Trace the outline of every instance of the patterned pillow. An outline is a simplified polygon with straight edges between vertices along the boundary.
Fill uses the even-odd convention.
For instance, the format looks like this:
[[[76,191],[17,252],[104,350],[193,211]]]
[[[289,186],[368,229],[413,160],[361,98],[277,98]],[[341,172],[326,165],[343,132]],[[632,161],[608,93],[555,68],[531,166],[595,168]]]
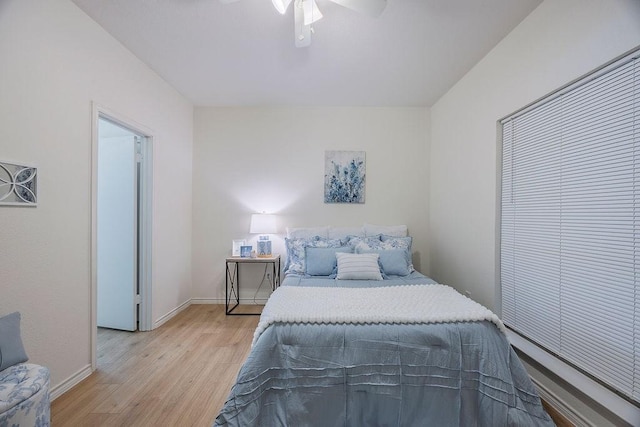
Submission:
[[[367,245],[375,245],[382,241],[381,240],[382,235],[378,235],[365,237],[363,236],[350,235],[346,237],[345,242],[348,245],[356,248],[358,244],[363,243]]]
[[[305,273],[305,248],[310,247],[335,248],[343,246],[342,241],[338,239],[328,239],[317,236],[310,238],[303,238],[295,239],[285,238],[285,244],[287,252],[287,260],[285,264],[284,272],[285,274],[292,273],[304,275]]]
[[[380,242],[374,239],[367,241],[359,242],[355,247],[355,251],[362,253],[373,250],[378,251],[386,250],[403,249],[407,250],[408,259],[411,260],[412,236],[402,237],[397,237],[382,235]],[[408,267],[410,273],[415,270],[410,260]]]
[[[412,242],[412,236],[403,237],[387,236],[389,235],[381,235],[381,240],[383,243],[383,248],[388,249],[390,248],[401,249],[399,248],[411,250]]]

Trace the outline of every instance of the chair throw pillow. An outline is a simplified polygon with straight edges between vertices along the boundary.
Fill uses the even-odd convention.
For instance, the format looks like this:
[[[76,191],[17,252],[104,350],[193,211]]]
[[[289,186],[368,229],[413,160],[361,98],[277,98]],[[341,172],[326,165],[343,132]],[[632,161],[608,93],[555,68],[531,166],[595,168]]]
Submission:
[[[27,362],[28,358],[24,349],[20,333],[20,321],[21,317],[19,312],[15,312],[10,314],[0,317],[0,371],[17,364]]]

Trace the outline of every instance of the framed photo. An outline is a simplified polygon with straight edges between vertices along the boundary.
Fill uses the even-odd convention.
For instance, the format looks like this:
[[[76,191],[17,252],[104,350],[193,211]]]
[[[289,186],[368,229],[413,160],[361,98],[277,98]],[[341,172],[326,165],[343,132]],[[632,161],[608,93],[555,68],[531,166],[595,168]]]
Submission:
[[[250,258],[251,256],[252,246],[247,246],[243,245],[242,247],[241,245],[241,257],[246,258]]]
[[[241,247],[247,243],[244,239],[236,239],[232,241],[232,256],[236,256],[237,257],[241,256]]]

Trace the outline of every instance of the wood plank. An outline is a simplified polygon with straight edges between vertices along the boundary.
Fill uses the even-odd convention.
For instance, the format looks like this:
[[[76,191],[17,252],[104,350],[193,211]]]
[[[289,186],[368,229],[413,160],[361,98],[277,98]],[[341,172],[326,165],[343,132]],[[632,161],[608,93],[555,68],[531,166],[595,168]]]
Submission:
[[[239,370],[249,351],[252,338],[259,316],[225,316],[223,305],[192,305],[156,330],[147,332],[125,332],[100,328],[98,332],[98,370],[52,403],[52,424],[58,426],[96,425],[105,426],[136,426],[179,425],[210,426],[226,399]]]

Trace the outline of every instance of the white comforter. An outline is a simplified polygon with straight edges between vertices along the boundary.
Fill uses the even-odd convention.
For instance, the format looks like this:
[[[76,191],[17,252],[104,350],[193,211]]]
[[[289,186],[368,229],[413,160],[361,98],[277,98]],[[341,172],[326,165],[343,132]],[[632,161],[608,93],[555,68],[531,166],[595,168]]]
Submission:
[[[370,288],[334,288],[285,286],[277,289],[271,296],[267,302],[254,335],[253,344],[257,341],[261,334],[270,324],[278,322],[301,323],[353,323],[368,324],[385,323],[389,324],[416,323],[429,323],[487,321],[493,322],[504,333],[504,325],[493,312],[476,302],[462,295],[449,286],[429,284]]]

